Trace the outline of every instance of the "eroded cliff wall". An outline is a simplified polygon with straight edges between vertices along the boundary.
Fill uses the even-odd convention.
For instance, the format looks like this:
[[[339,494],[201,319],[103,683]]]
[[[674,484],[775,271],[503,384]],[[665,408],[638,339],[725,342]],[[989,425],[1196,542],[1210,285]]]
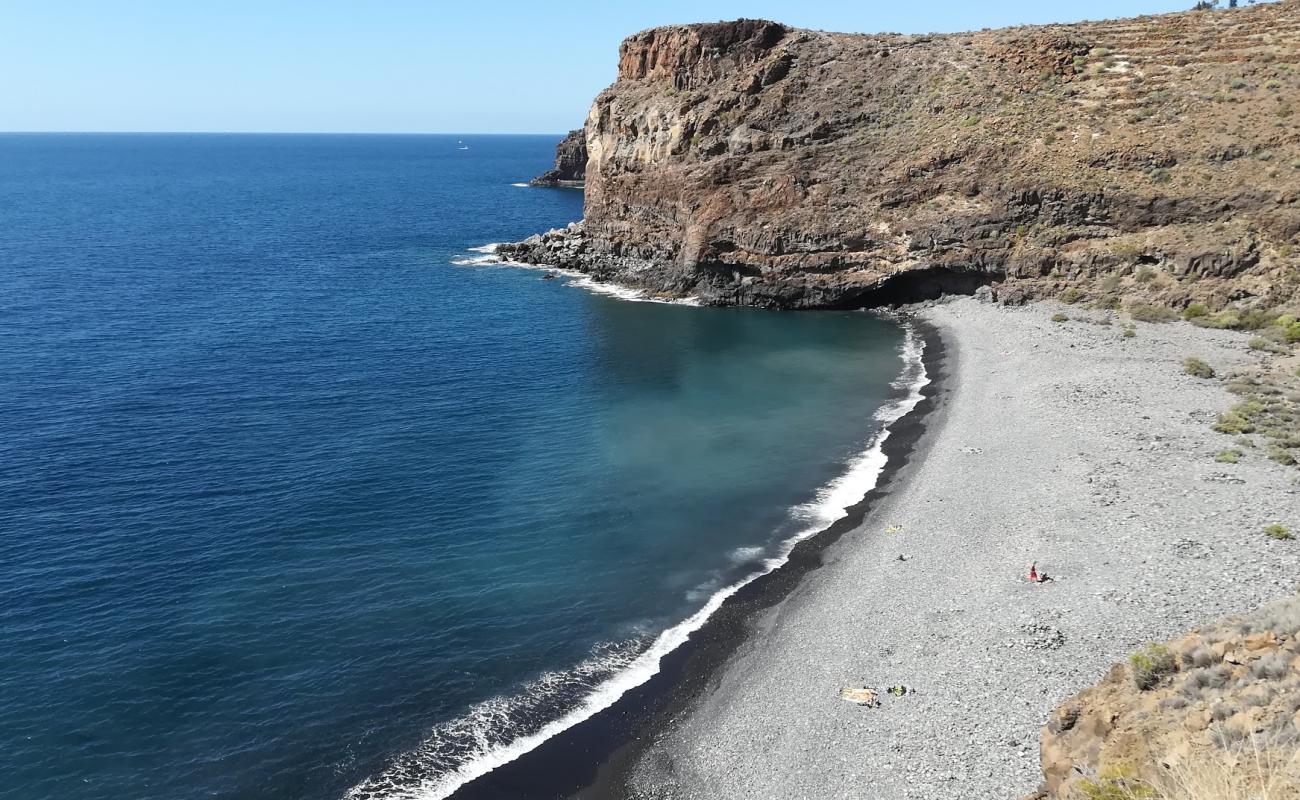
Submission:
[[[1300,286],[1300,1],[1086,24],[1018,28],[939,36],[853,35],[800,30],[753,20],[652,29],[628,38],[620,47],[618,80],[596,99],[586,123],[586,214],[582,224],[503,249],[508,257],[572,268],[667,295],[698,295],[705,303],[795,307],[870,306],[998,281],[1002,291],[1050,294],[1071,287],[1096,298],[1139,296],[1177,307],[1191,301],[1287,305]]]

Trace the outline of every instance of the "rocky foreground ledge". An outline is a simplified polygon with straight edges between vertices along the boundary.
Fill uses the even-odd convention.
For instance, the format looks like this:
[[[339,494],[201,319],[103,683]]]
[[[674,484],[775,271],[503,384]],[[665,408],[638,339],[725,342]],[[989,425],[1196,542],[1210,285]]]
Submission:
[[[585,125],[586,201],[584,224],[502,250],[512,258],[577,270],[654,293],[697,296],[705,304],[803,308],[871,306],[969,291],[989,282],[1009,281],[1033,297],[1053,296],[1068,289],[1105,303],[1206,304],[1210,311],[1292,305],[1300,284],[1300,1],[1286,1],[1240,9],[1191,12],[1123,20],[926,36],[840,34],[796,29],[761,20],[657,28],[632,36],[621,45],[617,81],[596,99]]]
[[[1126,662],[1116,665],[1100,683],[1066,702],[1054,713],[1042,736],[1041,745],[1045,784],[1035,797],[1064,800],[1079,797],[1209,800],[1251,797],[1279,800],[1300,797],[1300,594],[1251,613],[1199,629],[1167,644],[1150,644],[1134,652]]]

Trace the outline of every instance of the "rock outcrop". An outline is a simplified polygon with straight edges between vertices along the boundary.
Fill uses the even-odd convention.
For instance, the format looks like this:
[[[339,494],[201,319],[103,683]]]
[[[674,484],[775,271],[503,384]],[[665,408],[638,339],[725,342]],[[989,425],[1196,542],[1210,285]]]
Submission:
[[[540,187],[583,187],[588,157],[585,133],[581,128],[570,132],[557,146],[555,165],[552,169],[531,180],[530,185]]]
[[[1294,305],[1300,278],[1300,1],[1102,22],[927,36],[836,34],[753,20],[659,28],[636,34],[622,43],[617,81],[597,98],[586,121],[586,203],[583,223],[501,248],[506,257],[568,268],[658,293],[696,296],[707,304],[792,308],[872,306],[1001,283],[1005,296],[1044,296],[1073,286],[1085,299],[1209,305]]]
[[[1153,645],[1135,653],[1128,664],[1116,665],[1103,681],[1059,706],[1042,732],[1040,746],[1044,783],[1037,797],[1063,800],[1076,797],[1175,798],[1245,797],[1300,798],[1300,596],[1294,596],[1249,615],[1197,631],[1165,645]]]

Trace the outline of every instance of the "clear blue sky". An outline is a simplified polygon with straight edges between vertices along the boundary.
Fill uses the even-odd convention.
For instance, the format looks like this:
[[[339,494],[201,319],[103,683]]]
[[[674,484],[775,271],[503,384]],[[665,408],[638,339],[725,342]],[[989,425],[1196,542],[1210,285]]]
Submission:
[[[618,42],[627,34],[660,24],[752,17],[769,18],[797,26],[842,31],[951,31],[1025,23],[1093,19],[1186,9],[1192,0],[1088,0],[980,2],[917,0],[884,3],[859,0],[559,0],[372,0],[0,0],[0,130],[467,132],[559,132],[580,124],[594,95],[614,79]]]

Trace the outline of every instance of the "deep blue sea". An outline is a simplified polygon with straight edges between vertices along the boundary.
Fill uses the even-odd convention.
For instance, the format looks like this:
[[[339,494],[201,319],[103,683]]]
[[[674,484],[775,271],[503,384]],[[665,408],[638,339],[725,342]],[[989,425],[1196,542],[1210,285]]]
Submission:
[[[866,313],[778,313],[629,301],[497,262],[474,247],[522,237],[581,218],[581,192],[514,187],[549,166],[557,136],[3,135],[0,139],[0,790],[3,800],[438,797],[654,672],[657,656],[682,639],[727,586],[778,563],[790,539],[822,526],[869,487],[880,457],[869,448],[903,388],[905,329]]]

